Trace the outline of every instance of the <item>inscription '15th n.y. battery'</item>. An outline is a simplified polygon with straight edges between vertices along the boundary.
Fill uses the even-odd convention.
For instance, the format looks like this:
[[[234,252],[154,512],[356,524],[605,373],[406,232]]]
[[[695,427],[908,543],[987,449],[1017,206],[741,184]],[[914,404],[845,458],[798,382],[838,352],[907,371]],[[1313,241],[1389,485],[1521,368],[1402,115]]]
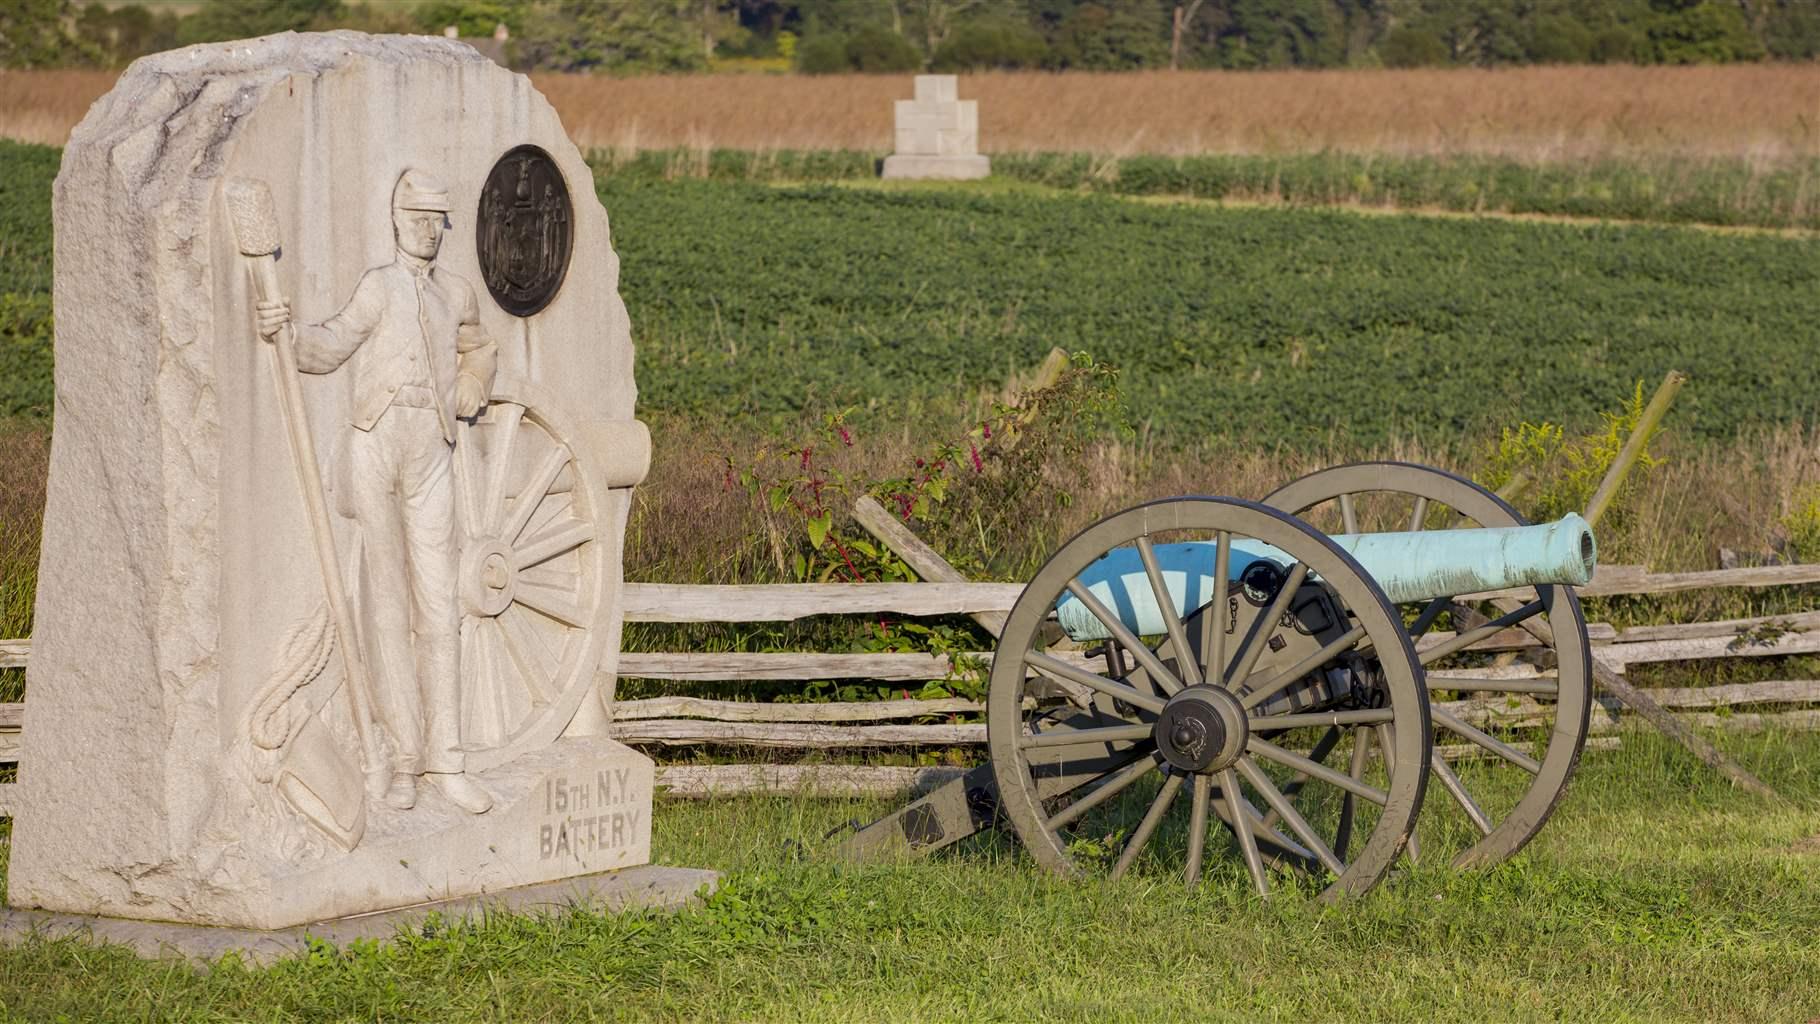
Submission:
[[[544,780],[545,814],[562,818],[539,826],[539,845],[540,859],[569,855],[578,857],[587,852],[623,848],[635,842],[643,816],[631,791],[632,768],[597,771],[593,781],[572,783],[565,777],[558,776]],[[609,806],[633,804],[624,811],[606,811]],[[584,814],[592,810],[600,813]]]

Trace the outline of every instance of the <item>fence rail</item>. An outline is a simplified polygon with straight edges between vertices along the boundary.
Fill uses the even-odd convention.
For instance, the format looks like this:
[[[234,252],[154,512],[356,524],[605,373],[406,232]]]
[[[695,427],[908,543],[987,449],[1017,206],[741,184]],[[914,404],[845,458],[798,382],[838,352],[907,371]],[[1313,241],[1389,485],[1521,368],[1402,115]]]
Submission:
[[[717,744],[756,748],[828,750],[983,744],[985,725],[952,719],[982,713],[979,703],[961,698],[815,703],[759,703],[672,696],[616,702],[614,732],[625,742],[666,747]],[[630,584],[625,587],[627,620],[671,623],[789,621],[819,615],[888,614],[915,617],[965,614],[983,618],[1007,612],[1023,589],[1019,584],[929,582],[888,584],[780,584],[727,586]],[[619,657],[619,677],[684,682],[850,680],[906,684],[945,679],[992,660],[991,651],[966,654],[765,652],[626,653]],[[1820,611],[1790,615],[1616,629],[1605,623],[1588,624],[1594,659],[1617,674],[1633,664],[1820,653]],[[831,765],[715,765],[660,768],[659,783],[678,795],[793,790],[837,795],[931,786],[959,769]],[[1729,709],[1820,704],[1820,681],[1780,681],[1648,691],[1682,721],[1705,728],[1820,730],[1820,709],[1736,712]],[[1601,566],[1582,596],[1653,594],[1709,588],[1764,587],[1820,583],[1820,564],[1653,574],[1635,566]],[[1474,724],[1521,725],[1545,712],[1539,703],[1503,699],[1442,704]],[[22,754],[23,704],[0,704],[0,764],[17,764]],[[1516,665],[1494,668],[1442,670],[1433,674],[1470,691],[1472,681],[1544,676],[1532,668]],[[1478,651],[1515,651],[1534,647],[1534,638],[1513,628],[1473,645]],[[24,667],[31,657],[30,639],[0,640],[0,669]],[[1618,730],[1618,702],[1602,698],[1593,713],[1593,734]],[[0,783],[0,817],[6,814],[13,786]],[[1423,636],[1418,649],[1446,642],[1451,633]],[[1609,747],[1617,737],[1605,736],[1588,744]],[[1062,656],[1084,664],[1088,657],[1078,652]],[[1468,755],[1466,747],[1444,756]]]

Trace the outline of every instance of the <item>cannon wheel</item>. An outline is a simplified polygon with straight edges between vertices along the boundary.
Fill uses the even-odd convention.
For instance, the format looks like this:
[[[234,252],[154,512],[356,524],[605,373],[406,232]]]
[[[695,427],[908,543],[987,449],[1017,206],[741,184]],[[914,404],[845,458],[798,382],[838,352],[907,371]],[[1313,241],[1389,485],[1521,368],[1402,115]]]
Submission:
[[[1191,497],[1153,502],[1118,513],[1086,529],[1057,551],[1026,587],[1010,613],[993,661],[987,701],[989,748],[1003,811],[1035,861],[1058,874],[1080,878],[1098,858],[1119,851],[1111,876],[1123,875],[1150,846],[1151,860],[1166,862],[1176,852],[1189,885],[1201,878],[1210,814],[1231,830],[1251,881],[1262,895],[1272,887],[1266,862],[1288,862],[1327,884],[1324,896],[1361,892],[1376,884],[1399,856],[1421,805],[1430,746],[1428,711],[1413,648],[1393,607],[1353,560],[1325,536],[1281,512],[1238,499]],[[1051,610],[1081,572],[1111,550],[1132,545],[1148,557],[1152,545],[1167,540],[1206,539],[1226,556],[1235,537],[1272,544],[1299,560],[1256,619],[1268,628],[1189,639],[1202,626],[1167,616],[1169,638],[1152,648],[1129,634],[1103,606],[1093,610],[1143,668],[1117,673],[1060,651]],[[1289,717],[1244,708],[1241,691],[1347,664],[1366,665],[1378,680],[1362,708]],[[1343,635],[1285,665],[1297,647],[1278,643],[1286,606],[1307,570],[1343,608],[1330,632]],[[1180,723],[1179,703],[1192,698],[1224,715],[1218,757],[1197,767],[1180,764],[1180,748],[1164,749],[1166,720]],[[1360,756],[1351,775],[1314,764],[1294,740],[1322,729],[1318,756],[1325,756],[1342,734],[1384,736],[1393,749],[1382,776],[1364,774]],[[1092,711],[1057,729],[1041,704],[1053,681],[1092,691]],[[1060,759],[1084,747],[1097,751],[1090,774]],[[1304,815],[1290,803],[1286,788],[1310,808],[1310,790],[1324,790],[1327,800]],[[1364,814],[1340,812],[1340,794],[1361,793]],[[1210,561],[1216,589],[1210,607],[1225,608],[1230,600]],[[1288,781],[1288,771],[1308,769],[1315,778]],[[1350,853],[1352,835],[1368,835],[1355,856]],[[1246,789],[1263,802],[1266,814],[1246,796]],[[1054,779],[1070,779],[1061,793]]]
[[[556,740],[590,691],[610,628],[611,528],[605,517],[607,490],[597,467],[576,446],[578,434],[547,393],[521,380],[501,376],[480,416],[463,423],[456,445],[455,473],[462,549],[460,559],[462,736],[469,770],[484,771]]]
[[[1431,768],[1480,837],[1453,859],[1457,867],[1488,866],[1513,856],[1543,827],[1560,801],[1577,766],[1584,744],[1591,702],[1591,665],[1582,610],[1570,587],[1552,585],[1516,602],[1534,610],[1509,624],[1534,631],[1555,662],[1555,678],[1471,678],[1467,669],[1448,670],[1453,679],[1431,674],[1425,681],[1429,691],[1470,691],[1496,695],[1458,710],[1434,708],[1436,743],[1466,741],[1483,749],[1501,770],[1531,777],[1521,797],[1500,810],[1477,799],[1437,751]],[[1502,499],[1474,483],[1436,468],[1404,463],[1374,462],[1336,467],[1310,474],[1274,492],[1263,503],[1340,532],[1460,527],[1499,527],[1527,525],[1527,521]],[[1545,752],[1522,751],[1463,719],[1463,712],[1520,713],[1525,720],[1540,721]],[[1426,632],[1450,599],[1440,599],[1419,611],[1412,628],[1418,633]],[[1507,606],[1492,610],[1487,618],[1514,615],[1518,609]],[[1423,670],[1443,669],[1449,659],[1440,658]],[[1552,698],[1552,705],[1538,702],[1537,698]]]

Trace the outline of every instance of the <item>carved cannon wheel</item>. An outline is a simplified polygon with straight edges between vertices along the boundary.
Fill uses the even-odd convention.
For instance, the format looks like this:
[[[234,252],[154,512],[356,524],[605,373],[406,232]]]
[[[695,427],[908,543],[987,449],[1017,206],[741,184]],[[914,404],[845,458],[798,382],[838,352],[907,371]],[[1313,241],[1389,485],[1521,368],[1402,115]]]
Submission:
[[[1261,894],[1272,889],[1272,864],[1297,868],[1331,895],[1368,890],[1392,867],[1415,823],[1427,777],[1430,723],[1415,654],[1396,611],[1353,559],[1323,535],[1284,513],[1238,499],[1193,497],[1164,500],[1126,510],[1089,527],[1058,550],[1025,588],[1009,615],[993,662],[987,702],[989,748],[1004,814],[1039,865],[1078,878],[1106,863],[1115,879],[1137,865],[1167,865],[1194,885],[1207,869],[1247,876]],[[1104,605],[1088,602],[1077,577],[1106,553],[1135,546],[1162,609],[1166,636],[1134,637]],[[1207,541],[1214,598],[1184,622],[1175,612],[1156,562],[1155,545],[1184,540]],[[1068,649],[1052,612],[1062,595],[1073,593],[1116,639],[1120,667]],[[1270,543],[1298,561],[1262,591],[1222,582],[1235,538]],[[1332,670],[1349,680],[1348,702],[1310,710],[1276,698]],[[1298,636],[1290,606],[1312,592],[1326,608],[1324,632]],[[1204,864],[1215,819],[1234,837],[1234,857],[1215,867]],[[1226,616],[1206,613],[1249,598],[1256,627],[1222,628]],[[1318,763],[1333,752],[1357,750],[1350,773]],[[1367,736],[1387,740],[1392,756],[1366,762]],[[1056,699],[1057,686],[1074,688],[1073,702]]]
[[[1477,601],[1475,624],[1486,619],[1538,635],[1543,666],[1553,662],[1553,673],[1524,671],[1525,665],[1485,665],[1489,657],[1475,652],[1437,656],[1438,647],[1421,639],[1452,600],[1444,597],[1413,611],[1412,633],[1420,643],[1428,693],[1479,693],[1477,700],[1457,709],[1434,708],[1435,744],[1472,744],[1488,756],[1457,772],[1437,752],[1431,768],[1469,824],[1457,832],[1472,839],[1452,861],[1459,867],[1493,865],[1515,854],[1543,827],[1565,792],[1583,748],[1591,702],[1591,671],[1582,610],[1570,587],[1538,587],[1500,606]],[[1520,526],[1528,523],[1509,504],[1478,485],[1444,471],[1411,463],[1375,462],[1336,467],[1311,474],[1274,492],[1263,503],[1304,518],[1331,532]],[[1498,719],[1526,723],[1515,729],[1498,726]],[[1471,679],[1475,668],[1489,668],[1481,679]],[[1420,856],[1420,845],[1412,843],[1411,857]]]
[[[613,557],[604,483],[599,472],[578,445],[579,436],[549,395],[527,382],[501,376],[480,416],[464,422],[457,442],[455,474],[462,542],[459,574],[463,614],[461,626],[462,736],[470,770],[483,771],[557,739],[592,688],[609,627]]]

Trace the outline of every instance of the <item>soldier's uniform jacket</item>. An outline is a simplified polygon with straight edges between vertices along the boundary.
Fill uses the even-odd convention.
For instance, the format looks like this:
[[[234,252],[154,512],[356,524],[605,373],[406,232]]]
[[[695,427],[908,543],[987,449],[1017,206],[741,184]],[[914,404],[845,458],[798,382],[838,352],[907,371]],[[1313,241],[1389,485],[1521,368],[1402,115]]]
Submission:
[[[497,348],[480,326],[474,288],[459,276],[400,252],[393,263],[367,270],[344,309],[320,325],[298,324],[296,346],[299,369],[311,373],[330,373],[352,357],[352,427],[369,432],[394,402],[435,408],[441,419],[445,441],[455,441],[455,385],[458,374],[472,375],[486,394],[490,393],[497,364]]]

